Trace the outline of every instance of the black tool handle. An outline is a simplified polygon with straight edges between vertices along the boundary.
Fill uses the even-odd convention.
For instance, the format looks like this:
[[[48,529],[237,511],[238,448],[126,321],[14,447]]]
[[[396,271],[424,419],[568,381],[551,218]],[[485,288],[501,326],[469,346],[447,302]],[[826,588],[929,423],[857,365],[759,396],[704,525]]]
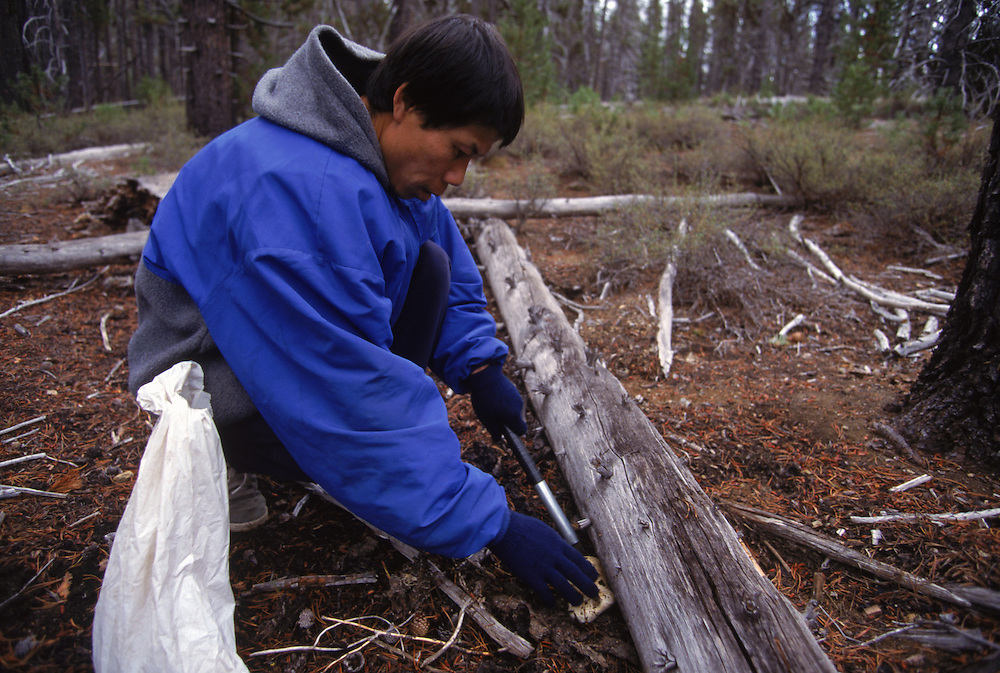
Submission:
[[[533,485],[543,481],[543,478],[538,468],[521,438],[505,425],[502,430],[504,436],[507,442],[525,473],[527,474]]]

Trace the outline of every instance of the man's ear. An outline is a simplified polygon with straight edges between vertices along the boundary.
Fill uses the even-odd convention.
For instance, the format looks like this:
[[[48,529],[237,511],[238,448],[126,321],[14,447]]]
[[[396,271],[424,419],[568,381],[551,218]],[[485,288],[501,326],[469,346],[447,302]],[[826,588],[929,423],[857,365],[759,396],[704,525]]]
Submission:
[[[404,96],[404,91],[407,84],[405,83],[399,86],[394,93],[393,98],[393,118],[396,123],[401,123],[406,114],[411,108],[406,103]]]

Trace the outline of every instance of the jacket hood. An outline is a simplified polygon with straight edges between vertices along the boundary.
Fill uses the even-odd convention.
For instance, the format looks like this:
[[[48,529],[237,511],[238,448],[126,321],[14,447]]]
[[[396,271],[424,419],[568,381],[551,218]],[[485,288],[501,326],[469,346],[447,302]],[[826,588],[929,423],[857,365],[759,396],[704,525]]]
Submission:
[[[330,26],[317,26],[310,33],[305,43],[280,67],[267,71],[256,86],[252,100],[253,110],[265,119],[315,139],[356,160],[373,173],[384,186],[389,184],[382,154],[370,115],[361,98],[369,78],[384,55],[346,39]]]

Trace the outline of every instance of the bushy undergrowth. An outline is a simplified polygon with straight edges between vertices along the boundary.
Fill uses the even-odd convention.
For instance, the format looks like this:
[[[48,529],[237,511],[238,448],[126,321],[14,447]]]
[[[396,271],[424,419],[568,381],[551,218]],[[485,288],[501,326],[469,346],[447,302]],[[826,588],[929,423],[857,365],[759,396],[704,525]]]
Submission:
[[[564,106],[544,104],[531,109],[519,138],[506,151],[523,170],[498,178],[488,169],[470,174],[463,195],[480,196],[499,190],[523,200],[541,200],[555,195],[558,184],[572,183],[592,194],[648,193],[665,194],[712,189],[718,191],[778,190],[801,199],[805,209],[852,219],[861,231],[883,233],[918,226],[946,241],[961,240],[975,203],[989,130],[987,123],[968,123],[944,101],[931,100],[920,107],[899,108],[899,119],[859,127],[839,119],[832,104],[818,100],[757,111],[765,117],[749,124],[724,120],[721,109],[705,102],[666,107],[649,104],[607,104],[581,93]],[[0,152],[16,160],[91,146],[131,142],[152,142],[155,151],[136,159],[136,173],[176,170],[204,143],[185,131],[184,105],[153,80],[144,84],[144,104],[128,108],[101,106],[81,114],[26,114],[7,108],[0,110]],[[633,241],[646,241],[640,227]]]
[[[656,191],[663,182],[674,181],[685,183],[699,182],[716,175],[734,176],[747,174],[747,160],[729,140],[729,129],[716,110],[697,104],[669,107],[646,104],[605,104],[596,99],[582,98],[566,106],[538,106],[530,112],[522,132],[509,151],[525,159],[535,156],[553,160],[562,177],[579,179],[593,194],[613,194]]]
[[[643,203],[602,215],[591,243],[603,270],[603,278],[614,286],[624,286],[641,276],[652,273],[659,277],[668,262],[673,263],[676,271],[672,290],[677,301],[725,316],[730,330],[741,336],[753,333],[757,327],[754,323],[755,305],[774,299],[768,288],[760,287],[760,274],[753,273],[739,250],[727,237],[727,231],[735,230],[756,237],[755,224],[759,219],[752,209],[731,210],[703,197],[718,192],[718,183],[710,181],[681,188],[671,196]],[[748,240],[747,244],[756,251],[768,250],[771,242],[764,240]]]
[[[960,238],[973,211],[988,132],[983,125],[968,124],[959,133],[926,126],[921,120],[888,122],[860,130],[833,120],[812,118],[771,120],[743,128],[741,146],[765,179],[784,193],[802,199],[806,208],[856,220],[871,233],[886,233],[918,226],[948,241]]]
[[[89,111],[70,113],[28,114],[8,108],[0,112],[0,154],[9,155],[12,160],[40,157],[89,147],[128,143],[148,142],[154,144],[154,151],[138,159],[137,172],[152,172],[178,169],[204,143],[186,131],[184,104],[168,95],[161,95],[141,105],[128,107],[100,105]]]

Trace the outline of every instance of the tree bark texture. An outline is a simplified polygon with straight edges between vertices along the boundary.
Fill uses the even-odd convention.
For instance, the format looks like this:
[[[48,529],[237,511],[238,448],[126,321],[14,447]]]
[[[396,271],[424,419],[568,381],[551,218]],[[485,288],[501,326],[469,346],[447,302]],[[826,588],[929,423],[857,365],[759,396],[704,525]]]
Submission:
[[[22,40],[21,30],[26,18],[26,5],[18,0],[0,0],[0,102],[11,104],[17,102],[16,84],[18,74],[29,70],[29,61]]]
[[[188,55],[187,123],[190,129],[197,135],[213,138],[235,125],[234,88],[230,33],[227,18],[227,6],[225,0],[186,0],[183,4],[185,21],[182,33],[183,49]]]
[[[614,376],[600,364],[571,327],[534,266],[529,263],[506,223],[489,219],[476,239],[478,253],[519,359],[530,363],[524,377],[529,398],[543,425],[582,514],[592,521],[589,530],[646,671],[776,672],[835,671],[795,609],[753,565],[732,528]]]
[[[945,319],[939,344],[911,388],[902,414],[894,424],[899,432],[918,448],[934,452],[962,451],[969,460],[985,461],[1000,469],[1000,111],[994,115],[994,125],[976,208],[970,223],[971,250],[956,296]]]

